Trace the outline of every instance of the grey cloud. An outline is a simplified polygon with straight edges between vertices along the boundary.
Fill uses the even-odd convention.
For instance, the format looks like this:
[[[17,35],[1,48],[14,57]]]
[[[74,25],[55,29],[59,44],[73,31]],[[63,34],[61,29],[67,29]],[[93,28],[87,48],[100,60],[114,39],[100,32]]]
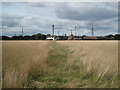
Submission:
[[[95,33],[96,35],[99,34],[99,33],[104,35],[104,34],[112,32],[116,32],[117,30],[115,26],[117,25],[117,15],[116,10],[113,10],[116,8],[116,4],[112,9],[113,4],[106,4],[106,6],[102,4],[98,4],[100,3],[93,5],[95,4],[89,3],[84,4],[82,3],[48,3],[31,3],[31,6],[27,5],[24,7],[28,7],[24,9],[27,11],[27,12],[26,14],[23,14],[23,16],[19,16],[13,15],[13,16],[5,14],[3,16],[3,26],[7,26],[6,30],[5,29],[4,32],[6,34],[13,35],[18,32],[20,34],[21,34],[21,28],[18,26],[24,26],[24,33],[28,35],[38,33],[42,33],[46,34],[50,33],[51,35],[51,25],[54,24],[56,29],[55,30],[56,35],[58,30],[59,30],[61,35],[66,33],[68,35],[70,34],[70,30],[74,30],[76,26],[80,35],[86,34],[90,35],[91,33],[91,26],[94,25]],[[28,12],[29,10],[33,10],[30,12]],[[9,28],[9,31],[6,31],[8,30]],[[43,7],[45,8],[40,8]],[[56,15],[57,17],[54,16]],[[36,8],[33,8],[34,7]],[[18,28],[18,31],[17,30]]]
[[[2,6],[10,6],[14,4],[13,2],[2,2]]]
[[[77,6],[72,5],[74,6],[69,6],[68,4],[60,6],[55,10],[55,12],[58,18],[64,19],[77,20],[89,20],[93,21],[98,20],[108,19],[112,18],[117,17],[117,12],[109,9],[107,9],[103,7],[97,7],[97,5],[93,5],[92,3],[88,3],[87,2],[88,6],[87,5],[83,5],[83,6],[77,8],[76,10],[76,8]],[[80,6],[81,3],[79,3],[79,7]],[[91,8],[90,6],[91,4]]]
[[[45,7],[47,6],[43,3],[30,2],[27,4],[27,5],[31,7]]]
[[[11,27],[18,26],[19,25],[19,21],[24,17],[16,16],[8,15],[4,14],[6,15],[3,14],[2,19],[2,26],[6,26]]]

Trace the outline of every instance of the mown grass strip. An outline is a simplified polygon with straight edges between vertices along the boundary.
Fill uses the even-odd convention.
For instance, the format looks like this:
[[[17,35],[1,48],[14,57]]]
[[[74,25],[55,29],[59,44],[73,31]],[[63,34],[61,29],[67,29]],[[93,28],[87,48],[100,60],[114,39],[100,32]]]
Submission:
[[[66,81],[64,78],[64,74],[65,76],[64,72],[66,64],[67,59],[68,49],[66,46],[63,46],[58,44],[54,41],[49,44],[49,45],[51,48],[50,52],[49,50],[49,55],[47,59],[46,61],[45,59],[46,68],[48,69],[43,68],[43,73],[41,73],[41,76],[37,78],[37,80],[33,78],[34,83],[33,81],[32,84],[29,85],[29,87],[40,88],[58,88],[63,86]]]
[[[113,79],[112,75],[107,75],[103,77],[98,77],[95,71],[87,72],[82,64],[79,66],[76,64],[77,62],[75,59],[73,64],[67,64],[68,56],[72,54],[71,51],[69,51],[67,46],[63,46],[59,44],[54,41],[49,44],[49,45],[51,48],[50,52],[49,50],[49,55],[47,59],[46,61],[45,59],[46,68],[43,68],[42,72],[41,72],[39,77],[38,77],[34,79],[33,77],[33,81],[30,86],[30,87],[35,88],[111,88],[116,87],[116,85],[112,85],[112,79]]]

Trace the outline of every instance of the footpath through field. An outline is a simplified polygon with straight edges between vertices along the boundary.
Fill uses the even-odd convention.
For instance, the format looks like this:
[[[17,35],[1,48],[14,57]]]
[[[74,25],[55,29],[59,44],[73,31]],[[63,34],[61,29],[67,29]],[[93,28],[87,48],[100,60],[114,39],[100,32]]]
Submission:
[[[97,76],[92,73],[94,72],[88,73],[87,74],[84,70],[84,67],[82,66],[78,66],[74,64],[71,65],[67,63],[68,61],[68,55],[72,54],[71,53],[68,48],[67,46],[59,45],[61,44],[54,41],[53,41],[49,43],[50,48],[51,48],[49,52],[49,56],[48,57],[46,61],[45,59],[45,64],[46,68],[43,68],[40,73],[39,75],[33,77],[31,82],[30,83],[28,87],[35,88],[88,88],[88,87],[90,88],[95,87],[93,88],[98,87],[104,87],[103,84],[105,84],[105,83],[103,83],[105,79],[106,78],[102,78],[101,81],[99,77],[98,79]],[[110,86],[108,82],[106,82],[106,85],[105,88],[106,86],[108,87],[112,87],[114,86]]]
[[[46,61],[45,59],[46,68],[44,68],[42,73],[41,73],[40,77],[36,77],[38,78],[34,80],[34,77],[33,80],[29,87],[40,88],[60,88],[65,87],[65,83],[71,80],[73,77],[70,75],[73,74],[68,71],[69,67],[67,67],[67,56],[69,52],[68,48],[67,46],[63,46],[53,41],[54,42],[49,43],[49,45],[51,49],[49,52],[49,56],[48,57]],[[69,77],[69,80],[68,79]]]

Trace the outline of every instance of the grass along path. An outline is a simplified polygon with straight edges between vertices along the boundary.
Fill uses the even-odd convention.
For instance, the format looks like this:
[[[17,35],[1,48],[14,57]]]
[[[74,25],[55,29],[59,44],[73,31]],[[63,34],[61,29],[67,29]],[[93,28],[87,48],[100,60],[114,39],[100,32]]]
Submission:
[[[33,79],[31,85],[30,83],[29,87],[40,88],[58,88],[63,87],[63,85],[67,82],[65,78],[67,76],[66,72],[67,73],[65,70],[67,61],[68,48],[66,46],[62,46],[53,41],[53,43],[52,41],[49,45],[51,48],[50,52],[49,50],[49,55],[47,59],[44,63],[47,65],[45,66],[47,67],[43,68],[43,71],[37,79],[35,78],[31,78]]]
[[[70,56],[73,52],[69,51],[68,47],[66,46],[60,45],[59,43],[52,41],[49,45],[51,46],[51,50],[49,51],[49,55],[47,59],[48,60],[45,60],[46,67],[44,67],[42,71],[37,76],[33,76],[32,81],[29,86],[29,87],[36,88],[88,88],[86,87],[91,88],[104,87],[108,88],[112,87],[116,87],[116,85],[112,84],[113,80],[111,79],[113,79],[112,75],[106,75],[103,77],[98,77],[93,70],[93,72],[86,72],[85,68],[82,65],[80,66],[77,65],[77,61],[75,60],[76,61],[72,64],[69,64],[67,63],[69,58],[67,57]]]

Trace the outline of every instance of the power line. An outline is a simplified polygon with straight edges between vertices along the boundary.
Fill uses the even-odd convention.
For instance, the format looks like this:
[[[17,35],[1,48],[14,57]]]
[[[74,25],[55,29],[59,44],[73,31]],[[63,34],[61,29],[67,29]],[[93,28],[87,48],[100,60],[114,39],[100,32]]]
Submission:
[[[75,28],[75,37],[76,35],[76,26]]]
[[[23,26],[22,28],[22,37],[23,35]]]
[[[58,37],[59,35],[59,29],[58,31]]]
[[[69,30],[71,31],[71,35],[72,35],[72,31],[74,30]]]
[[[94,29],[92,25],[92,33],[91,31],[92,38],[94,35],[94,30],[93,32]]]

